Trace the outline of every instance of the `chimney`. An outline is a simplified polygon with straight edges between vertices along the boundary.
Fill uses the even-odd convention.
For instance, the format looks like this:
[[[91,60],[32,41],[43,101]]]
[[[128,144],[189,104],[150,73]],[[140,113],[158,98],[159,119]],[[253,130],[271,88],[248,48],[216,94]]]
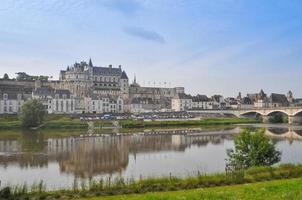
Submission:
[[[112,68],[112,64],[111,65],[110,63],[109,68]]]
[[[123,66],[119,65],[119,69],[121,69],[121,67]]]

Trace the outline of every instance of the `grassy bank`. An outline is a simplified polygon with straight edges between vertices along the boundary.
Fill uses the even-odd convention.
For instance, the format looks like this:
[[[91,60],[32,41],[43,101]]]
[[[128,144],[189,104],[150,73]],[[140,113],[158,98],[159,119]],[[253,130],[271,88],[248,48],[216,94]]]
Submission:
[[[228,186],[217,187],[202,189],[186,190],[170,192],[165,192],[151,193],[135,195],[128,195],[105,197],[83,198],[81,200],[143,200],[173,200],[177,199],[188,200],[198,200],[202,199],[215,200],[220,200],[224,199],[233,200],[241,199],[250,200],[285,200],[283,199],[292,200],[298,200],[302,199],[302,179],[282,179],[284,180],[279,180],[257,183]]]
[[[135,181],[132,179],[126,180],[122,178],[118,177],[112,180],[108,179],[105,180],[101,179],[96,181],[92,180],[87,184],[75,183],[71,190],[65,190],[46,192],[42,184],[39,184],[39,187],[35,186],[32,192],[28,191],[27,187],[22,186],[2,189],[3,190],[10,190],[10,197],[17,198],[31,198],[46,199],[44,198],[53,199],[70,199],[88,197],[135,194],[153,192],[189,190],[200,188],[210,188],[220,186],[226,186],[275,180],[284,179],[297,178],[302,177],[302,165],[281,165],[277,167],[260,167],[252,168],[244,171],[236,171],[230,174],[222,173],[209,175],[199,174],[190,177],[184,178],[173,177],[172,175],[168,177],[142,179]]]
[[[210,118],[212,119],[190,120],[158,121],[129,120],[119,120],[120,125],[125,129],[151,128],[166,127],[185,127],[202,126],[225,125],[237,124],[258,123],[257,119],[235,118]],[[41,129],[87,129],[88,127],[87,122],[79,119],[80,118],[74,118],[68,115],[48,115]],[[0,118],[0,130],[17,129],[21,129],[21,123],[18,118],[15,114],[14,116],[5,116]],[[96,127],[112,127],[112,121],[106,120],[96,120],[94,122]]]
[[[73,118],[67,115],[48,115],[45,120],[44,124],[41,127],[41,129],[87,129],[88,126],[86,122],[76,118]],[[19,120],[17,115],[12,115],[10,116],[2,116],[0,119],[0,130],[4,130],[21,129],[21,123]]]
[[[260,122],[255,119],[241,118],[208,118],[210,119],[192,120],[178,120],[170,121],[166,120],[160,121],[153,121],[133,120],[126,120],[120,121],[120,125],[121,124],[123,128],[143,128],[162,127],[167,126],[172,127],[176,127],[199,126],[220,125],[242,124],[252,123],[256,123]]]

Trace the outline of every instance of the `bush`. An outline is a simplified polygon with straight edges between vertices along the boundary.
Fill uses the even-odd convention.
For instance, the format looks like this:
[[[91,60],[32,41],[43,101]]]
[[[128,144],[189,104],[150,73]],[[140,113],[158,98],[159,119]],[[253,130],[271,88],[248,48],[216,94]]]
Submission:
[[[0,190],[0,199],[12,199],[11,187],[10,189],[10,187],[6,187]]]
[[[32,127],[36,127],[42,124],[44,120],[46,115],[46,111],[42,103],[35,99],[27,101],[23,104],[20,115],[20,118],[22,126],[26,128]]]
[[[252,132],[248,130],[244,130],[236,137],[234,142],[235,144],[235,150],[231,149],[227,150],[228,158],[228,163],[232,165],[239,165],[244,168],[248,168],[256,166],[269,166],[279,162],[281,159],[281,152],[276,149],[275,144],[270,141],[269,139],[264,136],[264,130],[257,130],[256,132]]]

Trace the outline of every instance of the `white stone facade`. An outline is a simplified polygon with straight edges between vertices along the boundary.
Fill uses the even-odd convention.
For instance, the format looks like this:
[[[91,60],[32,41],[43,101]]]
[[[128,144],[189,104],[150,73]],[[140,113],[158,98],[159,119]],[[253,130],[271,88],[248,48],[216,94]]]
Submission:
[[[0,114],[16,114],[20,112],[23,104],[25,100],[24,99],[22,94],[20,93],[10,93],[2,92],[4,93],[0,93]]]
[[[120,96],[116,97],[108,96],[103,97],[101,96],[94,96],[92,97],[88,97],[84,98],[85,109],[85,113],[91,113],[95,114],[104,113],[123,113],[124,111],[124,107],[123,98]]]
[[[174,111],[178,111],[197,110],[207,110],[216,108],[214,106],[215,102],[211,99],[209,98],[204,95],[198,95],[194,96],[183,94],[179,94],[177,98],[173,98],[172,101],[172,110]]]
[[[50,88],[38,88],[33,92],[32,97],[33,99],[37,99],[38,100],[42,103],[49,114],[75,114],[76,112],[76,100],[74,96],[67,90],[54,90]]]

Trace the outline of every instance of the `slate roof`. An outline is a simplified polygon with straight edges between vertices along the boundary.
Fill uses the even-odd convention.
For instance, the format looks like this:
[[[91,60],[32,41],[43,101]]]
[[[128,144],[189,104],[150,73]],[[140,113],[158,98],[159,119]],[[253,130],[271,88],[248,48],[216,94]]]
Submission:
[[[192,96],[190,95],[188,95],[184,93],[179,93],[178,95],[179,99],[192,99]]]
[[[155,104],[156,102],[151,98],[147,98],[135,97],[137,98],[133,98],[131,101],[131,104]]]
[[[193,102],[208,102],[210,99],[205,95],[195,95],[197,96],[193,96],[192,99]]]
[[[287,97],[283,94],[280,94],[272,93],[270,97],[270,102],[272,103],[276,103],[289,104]]]
[[[93,67],[93,74],[96,75],[112,76],[121,76],[122,74],[122,70],[119,68],[103,67]]]
[[[243,99],[242,97],[241,104],[244,104],[249,105],[253,104],[252,98],[251,100],[249,97],[244,97]]]
[[[125,71],[123,71],[121,77],[121,79],[128,79],[128,77]]]
[[[24,99],[24,94],[21,92],[10,90],[0,90],[0,100],[3,100],[4,98],[4,94],[7,94],[8,95],[7,99],[10,100],[16,100],[18,96],[18,94],[20,94],[23,96],[20,98]]]
[[[67,98],[70,98],[71,94],[72,93],[68,90],[64,89],[56,89],[56,90],[52,88],[48,87],[40,87],[42,88],[38,88],[35,90],[33,92],[34,95],[47,96],[55,97],[55,95],[59,95],[59,98],[63,98],[63,95],[66,95]]]
[[[54,92],[54,94],[59,94],[59,98],[62,98],[64,96],[62,95],[67,95],[67,98],[70,98],[71,94],[72,93],[68,90],[64,89],[56,89]]]

